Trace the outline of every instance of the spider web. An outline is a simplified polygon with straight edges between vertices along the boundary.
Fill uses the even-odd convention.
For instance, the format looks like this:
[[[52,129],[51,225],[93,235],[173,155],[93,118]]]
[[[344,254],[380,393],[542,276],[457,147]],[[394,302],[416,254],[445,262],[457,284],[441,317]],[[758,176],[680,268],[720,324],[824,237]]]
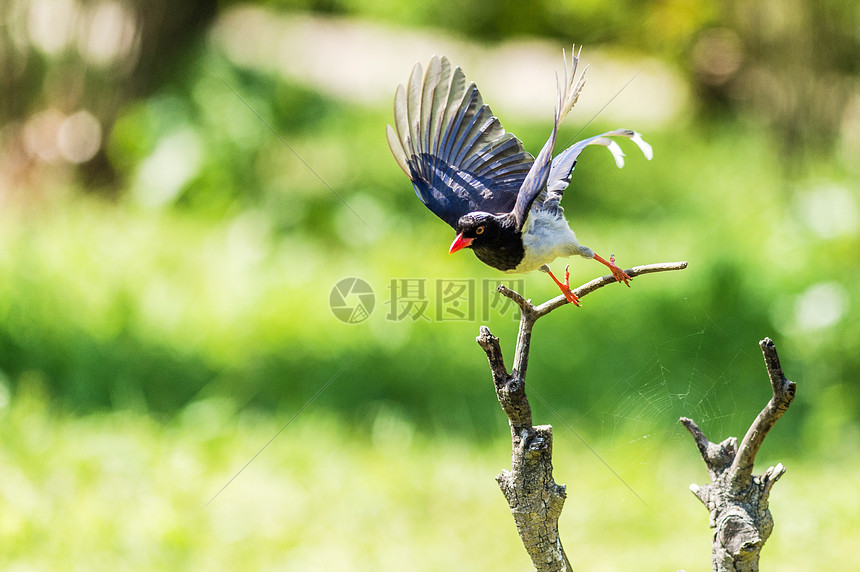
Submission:
[[[607,387],[600,397],[583,416],[599,422],[604,439],[617,445],[611,450],[617,452],[621,449],[647,449],[646,440],[653,444],[689,438],[677,420],[682,416],[692,417],[712,440],[718,441],[730,436],[742,437],[764,403],[745,395],[748,380],[741,379],[751,368],[760,367],[761,357],[751,348],[743,348],[709,314],[685,298],[685,306],[695,327],[691,334],[663,340],[657,333],[651,337],[636,370]]]

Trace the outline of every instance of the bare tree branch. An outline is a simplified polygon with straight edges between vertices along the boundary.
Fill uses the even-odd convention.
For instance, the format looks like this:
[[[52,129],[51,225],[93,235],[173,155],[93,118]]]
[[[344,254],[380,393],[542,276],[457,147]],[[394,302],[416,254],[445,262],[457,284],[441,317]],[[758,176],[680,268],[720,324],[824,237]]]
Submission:
[[[768,507],[770,490],[775,483],[786,471],[781,463],[769,468],[759,478],[752,474],[755,457],[768,432],[787,409],[794,398],[796,390],[795,383],[787,380],[781,368],[775,346],[768,337],[760,342],[774,395],[752,424],[739,447],[735,438],[730,437],[718,444],[709,441],[691,418],[680,418],[681,422],[693,437],[710,474],[711,483],[703,486],[691,485],[690,489],[709,510],[711,528],[715,529],[712,546],[712,564],[714,572],[757,572],[761,549],[773,529],[773,519]]]
[[[502,285],[497,290],[520,307],[521,313],[512,371],[508,373],[498,340],[486,326],[481,326],[477,341],[487,355],[498,400],[509,421],[512,440],[512,469],[497,476],[497,481],[511,509],[520,537],[538,572],[564,572],[572,570],[558,534],[558,521],[566,496],[565,486],[554,483],[552,472],[552,427],[548,425],[533,426],[531,411],[525,389],[525,379],[533,326],[538,319],[568,303],[563,295],[536,306],[518,293]],[[642,274],[685,269],[687,262],[676,262],[633,267],[625,271],[631,278]],[[573,292],[580,298],[616,281],[613,276],[607,275],[582,285]]]
[[[680,262],[663,263],[659,263],[647,265],[641,265],[625,270],[625,273],[632,278],[645,274],[685,269],[687,266],[687,261],[678,261]],[[595,279],[575,289],[574,294],[580,299],[602,287],[617,283],[616,279],[610,274]],[[539,317],[545,315],[559,307],[569,303],[562,294],[534,308]]]
[[[525,385],[522,379],[507,372],[504,362],[498,338],[492,335],[489,329],[485,326],[481,326],[477,341],[487,355],[493,377],[494,384],[498,400],[509,421],[513,439],[518,442],[522,437],[523,432],[532,427],[532,420],[531,411],[525,391]]]
[[[479,335],[476,340],[485,352],[488,358],[494,381],[498,387],[500,381],[503,382],[507,379],[509,375],[505,365],[504,360],[498,338],[492,335],[489,329],[485,326],[481,326]]]
[[[776,422],[785,412],[795,397],[796,383],[787,380],[781,367],[774,343],[770,338],[766,338],[760,342],[773,392],[773,396],[750,427],[740,445],[739,453],[734,460],[731,469],[731,482],[734,490],[740,490],[747,485],[752,474],[755,457],[767,434]]]
[[[693,420],[682,416],[679,420],[693,437],[702,455],[707,461],[708,455],[707,456],[708,448],[711,443]]]
[[[735,437],[730,437],[720,443],[711,443],[707,438],[694,421],[689,418],[683,417],[679,420],[687,429],[693,437],[710,473],[712,480],[719,478],[728,468],[731,464],[736,455],[737,449],[737,441]]]

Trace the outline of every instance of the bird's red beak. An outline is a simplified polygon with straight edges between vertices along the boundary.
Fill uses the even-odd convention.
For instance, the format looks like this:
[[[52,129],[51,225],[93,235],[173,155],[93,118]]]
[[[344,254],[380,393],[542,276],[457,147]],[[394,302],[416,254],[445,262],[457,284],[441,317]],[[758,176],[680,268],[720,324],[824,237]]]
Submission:
[[[452,254],[457,251],[469,246],[473,242],[474,238],[464,238],[462,233],[459,233],[451,245],[449,250],[449,254]]]

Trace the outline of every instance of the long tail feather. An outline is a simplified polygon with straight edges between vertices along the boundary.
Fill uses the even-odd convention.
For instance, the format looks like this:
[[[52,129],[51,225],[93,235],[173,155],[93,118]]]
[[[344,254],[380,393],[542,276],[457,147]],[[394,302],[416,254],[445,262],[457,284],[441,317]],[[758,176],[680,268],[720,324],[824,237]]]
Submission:
[[[564,93],[559,88],[559,99],[557,121],[561,122],[572,109],[578,100],[586,81],[585,76],[588,66],[583,69],[577,78],[576,72],[579,61],[579,55],[581,52],[581,46],[578,52],[574,45],[571,52],[570,69],[568,67],[566,54],[563,49],[564,69]]]

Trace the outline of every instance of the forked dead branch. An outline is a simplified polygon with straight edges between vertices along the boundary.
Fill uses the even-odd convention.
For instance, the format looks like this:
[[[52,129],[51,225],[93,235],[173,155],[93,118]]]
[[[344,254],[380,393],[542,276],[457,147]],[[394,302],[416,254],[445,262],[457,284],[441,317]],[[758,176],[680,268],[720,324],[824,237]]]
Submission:
[[[510,507],[519,535],[538,572],[568,571],[572,569],[561,543],[558,531],[558,521],[566,496],[565,487],[554,482],[552,471],[552,427],[548,425],[534,426],[525,387],[525,380],[532,330],[538,319],[569,303],[568,299],[562,295],[536,306],[513,290],[500,285],[499,292],[517,303],[521,310],[520,324],[512,369],[508,373],[499,342],[486,326],[482,326],[477,341],[487,355],[498,400],[509,421],[512,441],[512,469],[501,473],[496,479]],[[686,269],[686,261],[638,266],[625,271],[630,278],[650,273]],[[607,275],[580,286],[574,292],[578,300],[601,287],[617,282],[615,276]]]
[[[694,438],[711,478],[711,483],[706,485],[691,485],[691,490],[710,512],[710,526],[714,529],[712,543],[712,563],[714,572],[757,572],[760,553],[773,528],[773,521],[768,504],[771,488],[786,471],[781,463],[768,468],[760,477],[752,474],[755,458],[767,434],[793,401],[797,385],[785,378],[773,340],[766,338],[760,342],[773,394],[770,400],[751,425],[739,447],[735,437],[730,437],[719,443],[710,442],[692,419],[684,417],[679,420]]]

